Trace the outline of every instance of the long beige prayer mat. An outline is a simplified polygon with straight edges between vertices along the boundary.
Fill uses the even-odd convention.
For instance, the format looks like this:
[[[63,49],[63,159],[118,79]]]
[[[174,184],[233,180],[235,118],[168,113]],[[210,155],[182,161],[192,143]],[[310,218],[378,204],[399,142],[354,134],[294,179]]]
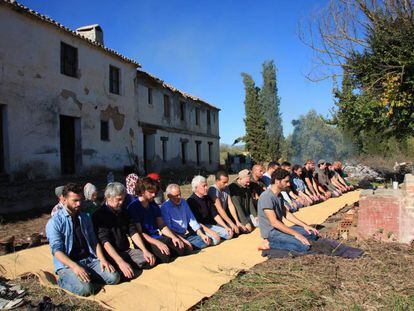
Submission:
[[[243,235],[236,239],[225,242],[217,246],[204,249],[199,254],[183,257],[179,257],[173,263],[159,265],[153,269],[144,271],[141,276],[129,282],[113,286],[107,286],[96,295],[88,298],[96,301],[104,306],[118,310],[185,310],[193,306],[205,297],[210,297],[223,285],[235,277],[239,271],[248,269],[265,260],[257,249],[260,242],[259,229],[251,234]],[[40,247],[25,250],[0,257],[0,275],[12,279],[23,274],[30,273],[46,275],[40,271],[53,272],[52,258],[48,244]],[[359,190],[346,194],[339,198],[334,198],[320,204],[302,209],[294,215],[310,224],[321,224],[330,216],[337,212],[346,205],[353,204],[359,200]],[[53,285],[49,282],[43,278],[43,282],[47,285]]]

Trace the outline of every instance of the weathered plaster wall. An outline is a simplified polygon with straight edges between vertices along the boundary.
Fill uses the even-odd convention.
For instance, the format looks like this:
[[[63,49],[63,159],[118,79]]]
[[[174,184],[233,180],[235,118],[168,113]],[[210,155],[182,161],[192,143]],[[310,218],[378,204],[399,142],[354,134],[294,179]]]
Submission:
[[[139,119],[140,123],[144,128],[147,126],[157,129],[154,135],[155,145],[155,156],[152,162],[154,165],[154,170],[159,170],[183,166],[181,160],[181,139],[188,140],[187,147],[187,161],[186,166],[192,166],[195,168],[204,168],[208,170],[214,170],[218,168],[220,160],[219,155],[219,136],[218,111],[207,107],[189,99],[185,99],[174,93],[142,78],[138,78],[137,85],[137,94],[139,105]],[[168,95],[170,99],[170,118],[164,118],[164,94]],[[167,137],[167,161],[162,161],[162,146],[161,137]],[[200,160],[200,164],[197,166],[196,145],[195,141],[201,141]],[[185,116],[184,120],[180,120],[180,101],[185,102]],[[209,109],[211,114],[211,121],[210,132],[207,128],[207,109]],[[200,117],[199,125],[196,125],[195,114],[196,107],[200,109]],[[208,154],[208,143],[212,142],[211,159],[211,163],[209,163]],[[152,90],[152,105],[149,104],[148,97],[148,90],[149,86]]]
[[[63,115],[80,118],[82,167],[81,173],[95,167],[104,167],[108,169],[122,169],[124,165],[131,165],[126,148],[132,150],[139,160],[142,168],[143,152],[143,131],[139,123],[157,125],[154,140],[153,170],[182,167],[180,139],[188,139],[187,150],[187,166],[196,165],[196,153],[195,140],[201,141],[201,164],[197,167],[213,170],[219,166],[219,142],[218,111],[192,100],[186,100],[186,114],[184,122],[180,120],[180,95],[158,85],[153,85],[153,106],[148,105],[148,80],[137,78],[136,66],[103,51],[96,47],[53,26],[14,11],[0,5],[0,29],[8,29],[0,32],[0,103],[5,109],[8,121],[6,125],[7,151],[6,172],[13,174],[33,170],[32,175],[40,174],[48,178],[61,174],[60,136],[59,116]],[[60,73],[60,45],[62,41],[78,49],[78,77],[74,78]],[[109,92],[109,65],[118,67],[120,71],[120,96]],[[100,120],[109,121],[109,141],[102,141],[100,135]],[[167,150],[167,161],[163,163],[160,137],[168,137]],[[170,118],[164,118],[164,93],[170,96]],[[207,130],[207,109],[211,109],[211,131]],[[208,142],[212,142],[212,164],[208,163]],[[195,107],[200,108],[200,124],[195,124]]]
[[[8,29],[0,32],[0,104],[7,105],[9,148],[9,163],[7,163],[7,171],[12,172],[22,170],[35,163],[42,163],[45,175],[56,175],[60,173],[60,147],[59,114],[81,118],[82,156],[83,167],[104,166],[111,168],[121,168],[129,163],[125,147],[130,145],[129,128],[137,130],[137,114],[134,83],[136,74],[135,66],[103,52],[97,48],[56,28],[0,6],[0,29]],[[60,74],[60,45],[61,41],[78,48],[78,62],[79,74],[78,79]],[[121,68],[121,95],[109,93],[109,64]],[[109,124],[110,142],[100,141],[100,122],[104,110],[111,116]]]
[[[219,134],[218,111],[212,109],[192,100],[184,99],[177,94],[174,94],[168,90],[164,89],[141,78],[138,78],[137,94],[140,105],[140,111],[141,113],[140,120],[153,124],[168,126],[179,128],[195,133],[205,134],[211,136],[218,136]],[[164,118],[164,94],[169,96],[170,100],[170,118]],[[180,120],[180,103],[181,101],[185,102],[185,121]],[[208,133],[207,126],[207,110],[210,110],[211,116],[211,131]],[[148,105],[148,87],[152,87],[153,105]],[[200,111],[200,120],[199,125],[196,125],[196,113],[195,111],[197,107]]]

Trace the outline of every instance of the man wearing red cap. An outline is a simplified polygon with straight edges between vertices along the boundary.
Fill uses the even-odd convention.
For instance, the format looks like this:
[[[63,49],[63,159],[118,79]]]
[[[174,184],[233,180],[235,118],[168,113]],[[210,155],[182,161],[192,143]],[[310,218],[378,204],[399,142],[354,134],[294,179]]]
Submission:
[[[149,174],[146,176],[157,182],[157,187],[158,189],[155,197],[154,198],[154,202],[159,206],[163,204],[165,200],[164,195],[164,193],[161,187],[161,179],[159,174],[154,172]]]

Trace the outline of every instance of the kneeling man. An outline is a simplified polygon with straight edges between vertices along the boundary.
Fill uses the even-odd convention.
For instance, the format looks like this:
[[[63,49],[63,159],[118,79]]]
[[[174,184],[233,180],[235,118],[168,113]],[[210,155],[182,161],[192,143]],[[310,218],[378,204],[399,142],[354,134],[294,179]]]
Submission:
[[[105,202],[101,208],[93,214],[93,220],[99,240],[110,259],[119,269],[127,280],[136,277],[140,269],[148,269],[155,265],[155,257],[146,247],[143,241],[142,236],[132,219],[123,207],[123,202],[126,195],[126,189],[120,182],[113,182],[108,184],[105,190]],[[129,237],[132,241],[134,248],[130,248]]]
[[[137,187],[138,199],[134,200],[128,205],[127,210],[134,222],[142,233],[146,245],[156,257],[158,263],[168,263],[175,257],[190,253],[190,248],[166,226],[161,215],[161,211],[154,199],[158,190],[157,182],[149,177],[145,177],[138,182]]]
[[[105,257],[95,234],[93,225],[88,215],[80,210],[83,189],[79,186],[72,183],[65,185],[62,192],[61,208],[56,211],[46,225],[46,234],[50,245],[59,286],[75,294],[83,296],[88,296],[95,293],[102,284],[117,284],[120,279],[119,275],[111,264],[109,264]]]
[[[259,226],[262,238],[266,239],[260,249],[277,249],[293,251],[304,253],[308,251],[310,247],[310,240],[317,240],[318,231],[296,218],[283,204],[283,199],[279,194],[289,187],[289,172],[282,169],[277,169],[271,176],[271,187],[261,194],[258,203],[258,208]],[[283,222],[283,217],[295,224],[293,227],[288,227]]]

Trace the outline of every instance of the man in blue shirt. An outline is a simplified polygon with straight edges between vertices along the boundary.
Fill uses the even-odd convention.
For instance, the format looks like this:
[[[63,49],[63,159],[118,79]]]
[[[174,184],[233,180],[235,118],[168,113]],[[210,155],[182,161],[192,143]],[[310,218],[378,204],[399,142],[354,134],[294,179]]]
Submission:
[[[83,296],[88,296],[95,293],[102,284],[117,284],[121,278],[114,268],[106,259],[96,237],[92,223],[88,215],[80,210],[82,195],[82,188],[75,184],[70,183],[65,186],[62,193],[62,204],[63,208],[58,209],[48,222],[46,226],[46,234],[50,245],[59,286],[75,294]]]
[[[137,187],[138,191],[138,198],[136,199],[128,205],[127,210],[134,222],[142,233],[145,244],[156,257],[158,263],[166,263],[171,262],[172,258],[190,253],[190,243],[186,243],[170,230],[165,224],[162,218],[160,208],[154,201],[154,197],[156,196],[158,189],[157,182],[148,177],[139,180]]]
[[[161,209],[162,218],[167,226],[191,249],[194,247],[200,249],[207,247],[211,244],[211,240],[204,232],[200,225],[196,220],[187,203],[181,196],[180,186],[176,184],[169,184],[166,189],[168,200],[162,204]]]

